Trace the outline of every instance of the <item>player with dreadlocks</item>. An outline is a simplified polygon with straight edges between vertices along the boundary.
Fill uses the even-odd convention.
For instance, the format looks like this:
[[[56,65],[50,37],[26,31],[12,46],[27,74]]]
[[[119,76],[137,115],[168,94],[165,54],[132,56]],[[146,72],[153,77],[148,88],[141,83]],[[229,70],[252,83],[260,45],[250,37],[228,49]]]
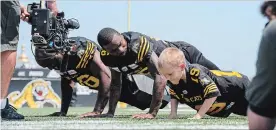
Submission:
[[[120,101],[136,107],[143,110],[149,107],[151,101],[139,100],[131,90],[135,91],[139,88],[136,83],[126,78],[122,81],[111,82],[111,76],[110,69],[103,64],[100,57],[100,53],[101,47],[94,42],[86,38],[82,37],[71,37],[70,40],[74,42],[71,47],[74,52],[69,52],[72,54],[67,56],[63,53],[50,48],[46,49],[35,48],[35,58],[37,62],[40,66],[55,70],[60,73],[61,77],[61,81],[62,103],[60,112],[55,112],[49,116],[66,116],[72,96],[72,87],[73,83],[78,83],[81,85],[89,87],[91,89],[98,90],[98,95],[96,103],[93,112],[89,112],[81,115],[81,117],[107,117],[113,117],[115,112],[115,108],[109,106],[109,114],[101,114],[108,101],[112,104],[114,104],[112,98],[109,99],[109,92],[114,93],[116,87],[108,87],[111,86],[122,86],[122,92],[120,96]],[[162,108],[166,106],[168,102],[164,101],[161,107]],[[146,94],[140,91],[144,96],[151,96],[150,94]],[[110,95],[111,98],[114,95]]]

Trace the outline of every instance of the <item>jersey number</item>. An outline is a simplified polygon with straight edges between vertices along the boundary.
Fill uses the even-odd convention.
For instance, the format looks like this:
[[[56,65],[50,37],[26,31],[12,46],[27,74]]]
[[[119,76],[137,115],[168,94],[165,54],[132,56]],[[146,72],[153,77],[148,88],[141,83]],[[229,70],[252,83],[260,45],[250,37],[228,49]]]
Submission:
[[[212,115],[217,113],[224,109],[226,105],[226,103],[214,103],[207,112],[208,114]],[[197,110],[199,110],[200,109],[202,105],[196,105],[195,108]]]
[[[217,70],[211,70],[211,72],[217,76],[233,76],[237,77],[242,78],[242,75],[239,73],[234,71],[228,72],[221,71]]]
[[[195,68],[192,68],[190,71],[190,75],[193,76],[198,77],[200,73],[200,70]],[[193,77],[190,78],[195,82],[198,83],[198,79]]]
[[[109,55],[109,54],[106,50],[102,50],[101,53],[102,57],[103,56]]]
[[[99,79],[93,76],[92,76],[85,74],[86,75],[82,75],[77,78],[78,83],[83,86],[89,86],[87,87],[97,88],[99,85]]]

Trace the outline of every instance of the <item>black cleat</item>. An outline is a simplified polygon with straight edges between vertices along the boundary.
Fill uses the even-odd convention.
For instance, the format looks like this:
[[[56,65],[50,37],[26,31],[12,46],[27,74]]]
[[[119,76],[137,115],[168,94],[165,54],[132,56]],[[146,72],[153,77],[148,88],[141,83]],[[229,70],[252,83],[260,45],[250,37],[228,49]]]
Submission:
[[[7,103],[5,108],[3,109],[1,109],[1,119],[6,120],[19,120],[24,119],[24,116],[16,112],[17,109],[11,105],[9,103],[7,99]]]

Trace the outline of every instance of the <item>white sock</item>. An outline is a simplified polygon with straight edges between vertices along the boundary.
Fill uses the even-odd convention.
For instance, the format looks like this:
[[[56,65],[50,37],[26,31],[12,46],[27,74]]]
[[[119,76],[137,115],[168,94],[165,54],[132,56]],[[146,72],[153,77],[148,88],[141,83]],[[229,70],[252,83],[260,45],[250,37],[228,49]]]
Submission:
[[[0,99],[1,103],[1,109],[4,109],[6,107],[7,101],[9,99],[6,98],[4,99]]]

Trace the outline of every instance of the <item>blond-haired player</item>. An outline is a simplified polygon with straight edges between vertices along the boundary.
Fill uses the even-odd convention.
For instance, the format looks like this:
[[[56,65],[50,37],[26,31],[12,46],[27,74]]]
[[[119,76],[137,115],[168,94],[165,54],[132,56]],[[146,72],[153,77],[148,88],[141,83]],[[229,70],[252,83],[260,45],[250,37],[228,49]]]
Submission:
[[[210,70],[205,67],[198,64],[192,64],[186,63],[185,57],[182,51],[176,48],[166,48],[160,55],[158,59],[158,64],[159,72],[166,77],[169,81],[171,100],[171,112],[170,117],[173,118],[177,117],[177,108],[178,102],[186,104],[197,111],[196,115],[191,119],[201,119],[205,114],[216,117],[228,117],[232,113],[240,115],[246,115],[247,106],[248,104],[245,98],[245,94],[246,88],[249,84],[249,79],[244,75],[237,72],[232,71],[228,71]]]

